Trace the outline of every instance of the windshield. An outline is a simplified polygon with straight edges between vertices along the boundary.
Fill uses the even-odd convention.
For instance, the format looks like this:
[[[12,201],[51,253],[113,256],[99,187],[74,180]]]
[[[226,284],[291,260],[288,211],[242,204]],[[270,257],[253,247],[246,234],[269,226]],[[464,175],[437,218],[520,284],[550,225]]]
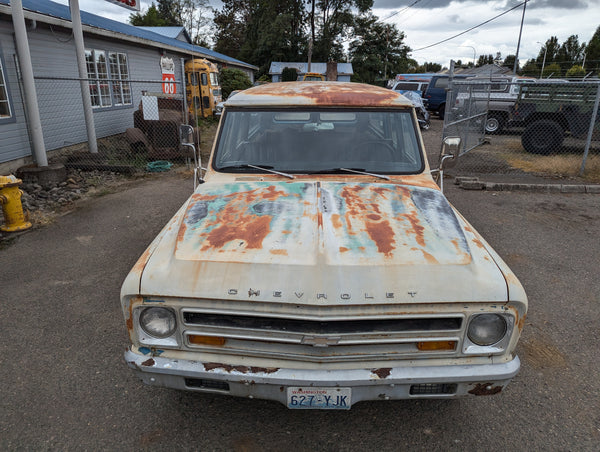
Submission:
[[[422,172],[424,164],[412,117],[411,110],[354,110],[309,109],[281,110],[226,110],[213,164],[216,171],[235,172],[257,172],[245,165],[249,164],[291,173],[340,172],[342,168],[358,169],[375,173],[402,174],[413,174]]]

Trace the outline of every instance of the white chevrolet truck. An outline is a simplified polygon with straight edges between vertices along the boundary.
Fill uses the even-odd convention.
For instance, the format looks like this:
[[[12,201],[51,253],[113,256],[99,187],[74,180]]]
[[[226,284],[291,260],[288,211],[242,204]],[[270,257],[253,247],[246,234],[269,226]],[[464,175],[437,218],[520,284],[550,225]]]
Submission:
[[[131,343],[124,356],[127,363],[146,384],[180,389],[278,401],[293,409],[348,409],[359,401],[489,395],[499,393],[518,372],[521,364],[514,351],[527,313],[527,299],[521,284],[500,257],[446,199],[432,177],[412,105],[395,91],[360,84],[332,82],[290,82],[269,84],[245,90],[226,102],[204,180],[134,265],[122,287],[121,302]],[[442,149],[441,165],[457,160],[457,140],[447,139]]]

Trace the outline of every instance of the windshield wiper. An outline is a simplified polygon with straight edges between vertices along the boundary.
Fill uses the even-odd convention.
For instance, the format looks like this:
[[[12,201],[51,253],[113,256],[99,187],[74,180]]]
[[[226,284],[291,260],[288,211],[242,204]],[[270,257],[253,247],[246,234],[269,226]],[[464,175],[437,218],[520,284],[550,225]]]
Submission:
[[[390,180],[390,177],[384,175],[368,172],[361,168],[347,168],[339,167],[341,168],[336,168],[331,170],[327,170],[319,171],[320,173],[335,172],[344,171],[359,174],[372,176],[386,180]]]
[[[250,164],[239,164],[237,165],[233,165],[225,166],[218,169],[222,170],[248,168],[257,169],[271,173],[283,176],[292,179],[296,177],[287,173],[281,172],[274,170],[272,166],[261,166]]]

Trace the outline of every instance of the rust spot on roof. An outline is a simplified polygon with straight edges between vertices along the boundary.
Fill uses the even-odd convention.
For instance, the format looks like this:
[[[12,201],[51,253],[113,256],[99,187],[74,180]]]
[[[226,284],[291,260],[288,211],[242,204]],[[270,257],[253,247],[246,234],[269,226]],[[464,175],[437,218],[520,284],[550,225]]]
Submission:
[[[349,251],[349,249],[345,247],[339,247],[340,254],[341,253],[343,253]]]
[[[410,108],[411,104],[402,96],[392,90],[359,83],[327,82],[289,82],[285,83],[272,83],[259,86],[243,91],[229,101],[229,106],[276,105],[307,105],[330,106],[349,106],[372,107],[378,106],[389,107]]]
[[[283,249],[273,249],[269,251],[271,252],[269,253],[276,255],[282,255],[286,256],[288,255],[287,250]]]

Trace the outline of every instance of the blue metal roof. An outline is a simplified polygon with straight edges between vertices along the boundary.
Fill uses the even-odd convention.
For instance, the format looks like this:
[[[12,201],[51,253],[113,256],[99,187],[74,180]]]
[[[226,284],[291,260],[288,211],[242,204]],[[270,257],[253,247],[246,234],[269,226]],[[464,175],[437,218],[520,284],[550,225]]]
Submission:
[[[192,42],[187,32],[183,26],[135,26],[138,28],[157,33],[167,37],[178,39],[178,38],[182,33],[188,42]]]
[[[154,42],[157,46],[161,44],[167,45],[181,49],[184,52],[191,52],[220,62],[243,66],[254,69],[258,69],[257,67],[206,48],[199,46],[186,43],[179,40],[156,33],[142,28],[105,18],[81,10],[81,18],[82,24]],[[23,0],[23,9],[71,22],[70,10],[68,6],[60,4],[47,0]],[[10,0],[0,0],[0,4],[10,6]]]

